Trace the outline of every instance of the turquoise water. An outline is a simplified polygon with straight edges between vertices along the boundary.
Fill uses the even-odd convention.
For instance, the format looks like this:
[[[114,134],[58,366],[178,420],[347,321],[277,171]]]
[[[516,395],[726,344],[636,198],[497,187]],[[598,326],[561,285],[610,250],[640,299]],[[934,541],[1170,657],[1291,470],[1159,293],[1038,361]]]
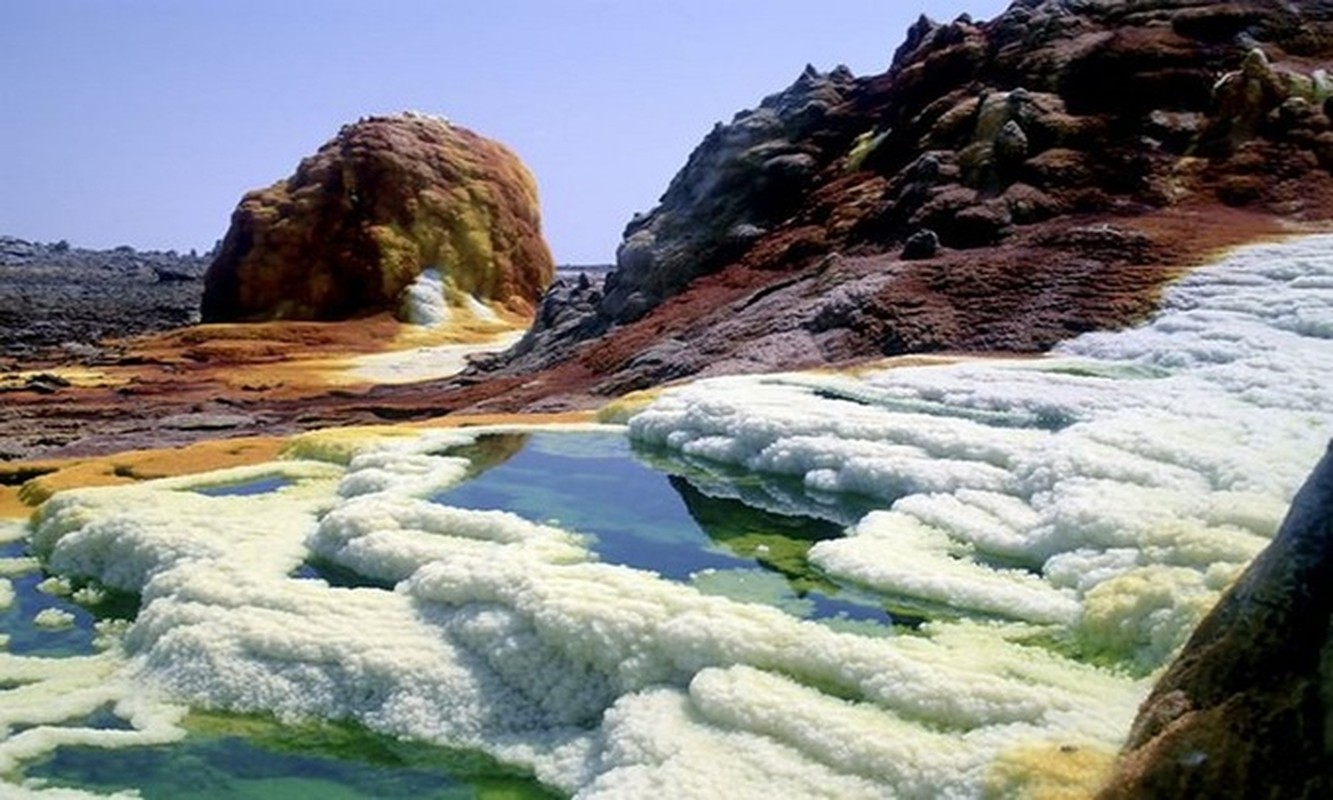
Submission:
[[[618,433],[596,434],[534,433],[508,458],[432,498],[439,503],[480,510],[508,510],[536,522],[547,522],[591,536],[593,550],[601,561],[653,571],[670,580],[695,582],[701,589],[752,600],[765,593],[767,601],[799,616],[821,619],[843,619],[890,624],[881,600],[829,579],[806,561],[805,554],[814,542],[843,535],[844,524],[829,519],[836,512],[855,517],[810,497],[792,498],[792,486],[781,497],[767,491],[768,509],[740,500],[744,488],[704,469],[664,455],[637,451]],[[785,589],[775,596],[769,588],[747,589],[763,582],[761,572],[785,579]]]
[[[246,481],[235,483],[198,487],[191,490],[197,493],[212,496],[241,496],[266,494],[291,485],[292,481],[284,476],[263,476]]]
[[[402,742],[345,726],[326,725],[294,730],[247,718],[204,717],[200,730],[178,744],[113,750],[83,747],[62,747],[47,761],[24,770],[27,777],[47,780],[51,785],[101,791],[136,789],[145,800],[459,800],[543,800],[556,797],[530,779],[515,774],[485,756]],[[240,728],[237,733],[225,732],[228,726]]]
[[[93,653],[93,626],[98,618],[107,615],[99,608],[96,613],[65,598],[39,591],[37,587],[47,576],[38,570],[9,578],[14,588],[14,602],[0,614],[0,634],[8,636],[7,651],[14,654],[40,656],[73,656]],[[33,622],[36,615],[46,609],[56,609],[73,615],[73,624],[67,627],[49,628],[38,626]],[[10,558],[27,556],[26,542],[11,542],[0,549],[0,557]],[[116,597],[109,608],[118,611],[123,607]]]
[[[35,587],[46,576],[39,572],[11,578],[15,592],[14,604],[0,616],[0,632],[9,636],[7,651],[15,654],[42,656],[73,656],[93,653],[93,627],[96,617],[92,612],[67,600],[41,592]],[[41,610],[54,608],[74,614],[73,626],[55,629],[43,628],[33,623],[34,618]]]
[[[544,433],[486,437],[465,449],[476,465],[468,480],[434,497],[437,501],[467,508],[508,510],[538,522],[550,522],[586,535],[598,559],[651,571],[709,592],[770,604],[797,616],[889,632],[893,623],[913,623],[910,613],[889,618],[885,599],[833,581],[809,564],[805,556],[812,543],[839,535],[864,509],[809,495],[797,485],[733,474],[660,454],[636,451],[622,434]],[[554,796],[534,780],[482,755],[399,741],[349,726],[326,723],[295,728],[256,718],[198,714],[190,719],[187,739],[171,745],[114,750],[63,746],[47,759],[23,765],[23,777],[47,781],[49,785],[109,792],[135,788],[145,798],[317,798],[321,800],[387,798],[546,798]],[[93,652],[93,623],[101,616],[134,616],[138,598],[115,597],[91,608],[36,590],[44,575],[36,572],[14,578],[15,603],[0,615],[0,631],[8,634],[10,652],[61,656]],[[309,562],[292,577],[320,578],[341,586],[367,585],[365,578],[329,563]],[[211,495],[257,495],[281,489],[288,481],[266,477],[197,490]],[[42,629],[31,622],[36,613],[51,606],[73,614],[73,626],[58,630]],[[125,722],[106,709],[76,724],[105,728],[124,727]],[[15,543],[3,554],[24,556],[23,543]]]

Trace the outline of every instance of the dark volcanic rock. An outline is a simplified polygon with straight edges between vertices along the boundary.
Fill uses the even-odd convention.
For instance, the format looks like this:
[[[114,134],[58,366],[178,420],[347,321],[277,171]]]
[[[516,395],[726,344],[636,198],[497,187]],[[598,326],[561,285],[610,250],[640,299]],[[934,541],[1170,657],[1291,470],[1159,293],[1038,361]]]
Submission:
[[[606,272],[583,272],[559,276],[541,300],[531,326],[522,340],[507,352],[493,356],[491,360],[481,359],[476,362],[481,367],[497,368],[502,365],[515,372],[533,372],[552,366],[571,356],[577,344],[605,332],[611,323],[611,319],[600,311]]]
[[[932,258],[938,253],[940,243],[938,235],[930,229],[922,229],[908,237],[905,243],[900,257],[905,260],[916,260]]]
[[[1333,87],[1323,70],[1333,65],[1333,2],[1154,0],[1021,0],[992,22],[918,20],[885,73],[856,79],[841,68],[827,75],[808,68],[792,86],[709,133],[652,211],[630,222],[595,315],[586,296],[565,292],[549,296],[543,317],[565,321],[526,341],[522,359],[491,363],[502,374],[574,359],[607,389],[646,385],[717,363],[750,363],[755,342],[788,335],[794,320],[814,320],[824,347],[787,349],[792,367],[925,349],[1041,350],[1079,331],[1134,323],[1153,309],[1159,287],[1170,278],[1178,232],[1150,232],[1161,212],[1212,218],[1219,206],[1300,222],[1333,217],[1333,126],[1328,115]],[[850,256],[884,284],[854,314],[836,306],[818,269],[833,254]],[[996,248],[993,258],[960,256],[943,275],[935,259],[904,262],[897,257],[909,236],[928,227],[949,252]],[[732,306],[750,292],[765,292],[765,317],[738,327],[758,306]],[[670,337],[694,354],[666,360],[657,356],[661,337]],[[1117,233],[1086,233],[1107,220]],[[1007,321],[992,318],[1001,306],[1015,315]]]
[[[1114,780],[1099,796],[1108,798],[1177,797],[1316,798],[1333,796],[1333,579],[1333,444],[1297,496],[1274,541],[1252,564],[1200,625],[1180,655],[1142,705]]]
[[[208,269],[202,307],[204,321],[275,319],[333,320],[398,309],[403,291],[428,267],[442,271],[448,297],[459,291],[527,315],[552,279],[554,265],[541,233],[535,180],[515,155],[498,143],[443,120],[409,113],[391,117],[371,117],[343,127],[337,136],[301,162],[293,176],[242,198],[216,259]]]
[[[609,319],[620,322],[636,319],[685,286],[692,278],[714,271],[740,255],[771,226],[782,223],[803,205],[817,175],[846,147],[845,137],[830,133],[826,118],[832,109],[842,104],[856,81],[844,67],[823,75],[809,66],[791,87],[767,98],[755,109],[738,113],[729,125],[718,124],[692,153],[684,168],[672,181],[655,210],[630,222],[617,255],[617,269],[607,283],[602,309]]]
[[[76,361],[98,357],[98,340],[128,336],[178,327],[198,321],[198,309],[207,257],[173,252],[139,251],[127,246],[101,251],[72,247],[65,243],[42,244],[0,235],[0,359]]]

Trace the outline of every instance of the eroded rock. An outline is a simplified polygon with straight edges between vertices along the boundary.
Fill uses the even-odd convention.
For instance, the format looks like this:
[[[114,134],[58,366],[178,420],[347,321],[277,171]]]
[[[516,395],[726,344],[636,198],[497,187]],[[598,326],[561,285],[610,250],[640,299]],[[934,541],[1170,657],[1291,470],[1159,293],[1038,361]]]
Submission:
[[[855,81],[845,67],[824,74],[808,66],[791,87],[767,98],[755,109],[741,112],[728,124],[718,124],[692,153],[683,169],[675,176],[656,209],[630,222],[617,255],[617,269],[607,284],[601,307],[608,318],[622,322],[639,318],[701,274],[710,272],[743,254],[758,233],[784,221],[802,206],[818,172],[843,151],[844,141],[825,142],[820,136],[827,131],[826,117],[832,109],[844,103]]]
[[[245,196],[234,213],[230,228],[206,276],[202,307],[204,321],[275,319],[332,320],[397,309],[404,290],[428,267],[441,271],[446,300],[461,302],[463,294],[524,315],[530,313],[553,276],[554,264],[541,234],[535,181],[517,157],[502,145],[441,119],[411,113],[392,117],[371,117],[346,126],[314,155],[302,160],[293,176]]]

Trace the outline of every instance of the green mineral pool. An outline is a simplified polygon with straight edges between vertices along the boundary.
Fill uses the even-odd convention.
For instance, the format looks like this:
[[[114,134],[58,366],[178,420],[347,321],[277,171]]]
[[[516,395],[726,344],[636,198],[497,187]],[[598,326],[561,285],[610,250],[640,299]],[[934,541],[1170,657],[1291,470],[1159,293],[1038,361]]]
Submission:
[[[475,466],[466,480],[432,497],[435,502],[473,509],[500,509],[583,534],[598,560],[650,571],[709,593],[772,605],[798,617],[889,636],[895,623],[914,623],[912,616],[889,615],[884,598],[834,581],[807,562],[806,553],[815,542],[842,535],[847,524],[866,509],[806,495],[800,487],[726,472],[637,449],[620,433],[543,433],[481,436],[474,445],[449,453],[471,457]],[[46,759],[23,764],[22,778],[49,786],[109,793],[132,790],[144,798],[532,798],[553,796],[539,782],[485,755],[398,740],[334,721],[292,726],[261,717],[195,713],[185,721],[190,735],[175,744],[117,749],[63,745]],[[15,600],[0,616],[10,653],[61,657],[93,653],[97,619],[134,616],[137,598],[109,595],[94,605],[77,603],[69,589],[36,570],[13,577]],[[211,495],[259,495],[283,489],[289,482],[278,477],[197,489]],[[293,578],[322,578],[336,585],[375,584],[329,565],[306,565]],[[93,717],[68,723],[107,729],[128,726],[108,708]],[[25,556],[24,542],[8,544],[4,557]],[[33,621],[48,609],[45,625]]]
[[[433,498],[439,503],[479,510],[508,510],[536,522],[549,523],[590,536],[593,550],[601,561],[655,572],[667,579],[691,583],[703,591],[774,604],[796,615],[813,619],[891,624],[882,599],[832,581],[805,559],[813,543],[843,535],[845,525],[835,520],[856,518],[846,499],[841,506],[830,506],[804,494],[800,487],[751,476],[730,475],[661,454],[636,449],[619,434],[540,433],[517,438],[512,436],[482,437],[474,448],[500,462]],[[767,509],[738,498],[767,498]]]
[[[428,800],[546,800],[557,797],[532,780],[479,753],[453,751],[378,735],[350,726],[326,723],[292,727],[257,718],[196,713],[186,722],[192,733],[182,742],[170,745],[109,750],[91,747],[62,747],[48,760],[24,771],[29,778],[47,779],[49,785],[103,792],[135,788],[145,800],[353,800],[412,798]]]

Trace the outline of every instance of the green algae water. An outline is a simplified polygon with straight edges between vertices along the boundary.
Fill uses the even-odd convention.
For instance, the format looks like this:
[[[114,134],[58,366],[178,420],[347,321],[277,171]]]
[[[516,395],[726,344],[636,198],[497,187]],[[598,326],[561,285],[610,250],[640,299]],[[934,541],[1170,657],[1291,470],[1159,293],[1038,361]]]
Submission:
[[[433,496],[438,503],[478,510],[504,510],[590,536],[592,549],[601,561],[651,571],[670,580],[691,583],[704,592],[773,605],[801,617],[833,622],[891,623],[882,599],[830,579],[806,560],[813,543],[843,535],[844,525],[864,511],[852,499],[833,506],[804,494],[799,487],[767,481],[762,488],[756,478],[726,474],[659,453],[634,448],[624,436],[616,433],[535,433],[516,443],[513,436],[482,437],[473,449],[502,454],[499,463],[479,471],[471,479]]]
[[[191,732],[184,741],[170,745],[110,750],[91,747],[61,747],[51,758],[24,771],[27,777],[47,781],[47,785],[104,792],[133,789],[146,800],[374,800],[378,799],[469,800],[551,800],[557,797],[530,779],[482,754],[449,750],[373,734],[355,726],[323,723],[292,727],[262,718],[196,713],[186,723]]]
[[[172,744],[111,749],[88,746],[61,746],[48,757],[22,765],[21,776],[44,787],[90,791],[100,795],[131,790],[145,800],[417,800],[548,800],[559,797],[531,778],[478,752],[452,750],[377,734],[353,725],[323,722],[292,726],[253,716],[195,713],[186,722],[187,738]],[[11,578],[14,600],[0,612],[0,633],[6,637],[5,651],[17,655],[63,658],[95,653],[96,621],[132,618],[139,598],[112,592],[99,592],[96,604],[75,602],[68,591],[52,591],[46,577],[38,568]],[[89,716],[64,720],[64,725],[111,731],[131,729],[129,723],[105,707]],[[0,549],[0,558],[24,558],[27,554],[25,542],[10,542]],[[43,612],[60,614],[58,626],[39,624]],[[242,486],[241,495],[279,488]]]
[[[509,511],[535,522],[552,524],[585,536],[598,560],[649,571],[708,593],[777,607],[790,615],[874,635],[889,635],[894,624],[915,624],[917,610],[828,577],[806,560],[811,545],[837,536],[867,508],[854,500],[817,498],[795,483],[743,474],[632,446],[622,433],[545,432],[528,434],[489,434],[446,454],[466,456],[474,463],[465,480],[431,497],[432,501],[461,508]],[[293,726],[255,717],[195,712],[186,720],[187,737],[171,744],[112,749],[64,745],[43,759],[22,764],[21,778],[43,785],[105,794],[131,790],[146,798],[511,798],[516,800],[557,797],[534,779],[483,754],[402,741],[349,724],[322,722]],[[69,584],[54,594],[41,570],[13,576],[14,601],[0,616],[10,653],[60,657],[94,654],[97,620],[134,617],[139,598],[103,592],[96,604],[74,602]],[[392,585],[369,579],[331,563],[316,561],[302,565],[291,578],[322,580],[333,586],[392,590]],[[278,475],[198,487],[189,491],[215,497],[268,495],[292,484]],[[130,727],[109,708],[65,723],[111,731]],[[33,620],[46,609],[62,614],[60,626],[36,625]],[[2,555],[13,558],[28,556],[24,542],[13,542]]]

